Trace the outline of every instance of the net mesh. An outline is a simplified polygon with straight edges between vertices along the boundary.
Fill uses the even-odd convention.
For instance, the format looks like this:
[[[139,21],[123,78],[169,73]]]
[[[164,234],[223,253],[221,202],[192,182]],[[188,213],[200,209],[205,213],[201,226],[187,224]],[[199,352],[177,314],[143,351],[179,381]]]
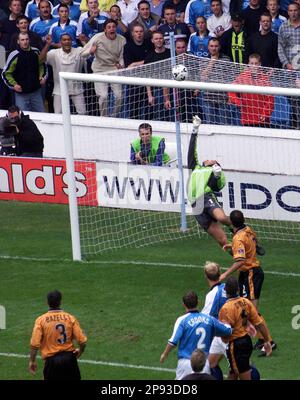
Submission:
[[[151,191],[157,191],[155,180],[149,177],[139,182],[139,173],[143,176],[145,167],[138,171],[127,171],[130,158],[130,144],[138,135],[137,128],[141,122],[149,121],[159,135],[165,137],[168,145],[168,135],[171,131],[175,142],[175,115],[180,124],[182,143],[183,162],[185,169],[189,137],[192,129],[192,117],[196,114],[201,116],[204,134],[200,133],[198,153],[201,160],[216,159],[220,161],[224,169],[244,174],[240,181],[229,178],[228,197],[224,196],[224,210],[228,213],[235,208],[246,210],[247,221],[257,232],[261,239],[300,240],[300,233],[298,204],[299,188],[296,183],[300,175],[300,170],[297,158],[299,143],[295,136],[300,126],[299,101],[297,97],[272,95],[183,89],[150,88],[141,85],[111,84],[84,82],[84,97],[88,115],[84,123],[94,128],[83,137],[79,124],[73,124],[72,130],[75,158],[78,163],[93,160],[97,161],[97,185],[92,174],[89,186],[94,188],[99,201],[99,186],[106,188],[106,192],[124,193],[124,199],[135,191],[135,203],[128,207],[103,203],[100,207],[85,205],[82,200],[79,210],[80,228],[83,253],[87,255],[127,246],[142,246],[165,240],[173,240],[204,234],[192,216],[188,215],[188,232],[180,232],[180,199],[177,192],[176,202],[169,201],[170,208],[166,211],[155,208],[150,210],[143,206],[135,206],[139,200],[143,203]],[[298,72],[214,60],[185,54],[176,57],[176,64],[183,64],[188,69],[188,81],[271,87],[294,88],[298,86]],[[173,80],[171,59],[109,73],[127,77]],[[268,187],[270,180],[283,182],[272,195],[272,203],[268,204],[268,213],[262,214],[251,204],[258,200],[259,205],[268,203],[268,193],[257,186]],[[245,181],[251,184],[258,179],[252,173],[260,176],[259,184],[255,184],[259,199],[251,202],[241,188]],[[269,142],[270,137],[282,138],[283,132],[294,144],[295,153],[291,153],[287,142]],[[230,200],[230,183],[239,187],[239,192],[234,201]],[[163,190],[176,192],[176,178],[169,188],[163,180]],[[280,195],[281,187],[290,187],[286,194]],[[171,168],[177,170],[176,153]],[[244,136],[253,137],[252,141],[247,142]],[[284,203],[284,214],[280,209]],[[221,140],[221,135],[226,135],[225,139]],[[137,196],[138,190],[143,195]],[[112,136],[111,129],[116,131]],[[125,168],[127,174],[122,175]]]

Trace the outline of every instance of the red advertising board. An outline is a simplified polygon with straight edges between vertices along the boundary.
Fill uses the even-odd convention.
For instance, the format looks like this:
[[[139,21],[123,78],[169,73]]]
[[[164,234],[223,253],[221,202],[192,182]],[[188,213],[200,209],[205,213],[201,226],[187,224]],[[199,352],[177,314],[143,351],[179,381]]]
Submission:
[[[64,159],[36,159],[16,157],[0,157],[0,200],[12,200],[32,202],[68,203],[68,192],[66,162]],[[95,162],[89,161],[76,161],[75,166],[76,188],[77,190],[78,204],[83,205],[97,206],[97,201],[96,166]]]

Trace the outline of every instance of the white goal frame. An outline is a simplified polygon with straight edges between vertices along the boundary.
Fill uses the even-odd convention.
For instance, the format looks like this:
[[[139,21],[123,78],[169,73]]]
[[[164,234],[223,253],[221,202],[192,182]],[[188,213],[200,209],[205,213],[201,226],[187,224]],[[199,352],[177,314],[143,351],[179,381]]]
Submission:
[[[78,212],[76,192],[72,134],[71,117],[67,81],[95,82],[123,84],[167,88],[202,90],[221,92],[226,92],[245,93],[300,97],[300,88],[289,88],[262,86],[241,85],[187,81],[179,81],[163,79],[142,78],[136,77],[129,77],[113,75],[91,74],[59,72],[62,102],[63,124],[65,143],[66,162],[68,179],[69,207],[70,215],[72,246],[73,261],[82,261],[80,241],[80,236]]]

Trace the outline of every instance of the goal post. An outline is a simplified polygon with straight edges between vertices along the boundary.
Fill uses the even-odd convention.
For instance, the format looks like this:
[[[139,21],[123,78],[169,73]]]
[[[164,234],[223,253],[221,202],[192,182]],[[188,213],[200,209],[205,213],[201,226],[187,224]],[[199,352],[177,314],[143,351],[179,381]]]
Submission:
[[[199,71],[206,69],[210,60],[188,55],[176,56],[176,64],[186,64],[189,76],[187,81],[174,81],[172,77],[170,60],[106,74],[80,74],[60,72],[60,77],[68,179],[73,257],[75,261],[85,256],[125,246],[141,246],[166,240],[172,240],[201,234],[186,201],[185,205],[188,216],[188,233],[180,234],[180,199],[178,195],[178,166],[164,167],[131,165],[129,157],[129,145],[138,135],[137,128],[141,122],[149,122],[155,128],[153,132],[165,138],[166,144],[175,140],[175,122],[173,118],[150,120],[129,117],[130,108],[135,98],[128,96],[130,89],[143,87],[176,89],[185,93],[200,93],[204,99],[207,92],[217,97],[229,93],[246,94],[253,102],[258,116],[264,112],[255,101],[257,94],[287,99],[299,99],[299,89],[293,86],[294,81],[286,72],[267,68],[262,69],[270,78],[271,85],[261,86],[232,82],[249,67],[223,61],[220,68],[222,72],[215,82],[199,78]],[[223,166],[228,183],[220,198],[227,213],[234,208],[240,208],[258,232],[260,238],[288,240],[300,240],[300,207],[299,203],[300,187],[298,182],[300,175],[300,165],[292,151],[299,154],[300,140],[296,136],[299,131],[289,126],[286,130],[241,124],[237,126],[204,122],[200,129],[198,148],[200,159],[218,159]],[[89,116],[77,116],[79,123],[75,122],[76,116],[70,114],[68,82],[84,82],[90,87],[98,83],[122,85],[124,110],[116,116],[101,116],[97,113]],[[78,200],[78,181],[77,168],[87,171],[88,186],[93,188],[88,201]],[[185,160],[192,126],[190,116],[180,121],[182,150]],[[190,100],[186,97],[185,111],[191,115]],[[136,99],[134,113],[145,106]],[[184,167],[185,187],[189,171]],[[114,100],[113,92],[108,102],[108,108]],[[207,108],[202,108],[203,117],[207,117]],[[88,91],[85,95],[85,102],[91,97]]]

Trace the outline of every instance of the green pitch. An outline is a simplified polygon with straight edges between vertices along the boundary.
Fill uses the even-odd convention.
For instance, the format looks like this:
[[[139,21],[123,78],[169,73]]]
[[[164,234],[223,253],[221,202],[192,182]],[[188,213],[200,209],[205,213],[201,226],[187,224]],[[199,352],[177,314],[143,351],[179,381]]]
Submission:
[[[200,307],[202,307],[207,289],[201,266],[207,260],[213,260],[227,267],[231,265],[231,257],[221,251],[213,241],[207,238],[197,238],[167,242],[137,249],[126,249],[110,252],[84,263],[72,263],[68,210],[67,206],[10,202],[0,202],[1,223],[0,238],[0,262],[1,278],[0,304],[6,308],[6,330],[0,330],[0,379],[38,379],[42,379],[42,363],[40,359],[38,374],[33,378],[27,371],[30,335],[35,318],[46,310],[46,292],[56,289],[62,290],[64,308],[78,318],[88,337],[88,344],[80,365],[83,379],[174,379],[174,371],[177,363],[175,350],[163,366],[159,364],[159,357],[172,331],[175,320],[183,311],[181,304],[181,296],[190,289],[196,290],[200,297]],[[279,347],[269,359],[260,359],[254,351],[252,359],[264,379],[300,379],[299,365],[300,361],[299,341],[300,329],[292,329],[292,319],[299,320],[292,312],[292,307],[300,303],[299,290],[300,282],[299,243],[264,242],[267,253],[262,262],[266,273],[260,308]],[[226,364],[223,362],[223,372],[226,373]]]

